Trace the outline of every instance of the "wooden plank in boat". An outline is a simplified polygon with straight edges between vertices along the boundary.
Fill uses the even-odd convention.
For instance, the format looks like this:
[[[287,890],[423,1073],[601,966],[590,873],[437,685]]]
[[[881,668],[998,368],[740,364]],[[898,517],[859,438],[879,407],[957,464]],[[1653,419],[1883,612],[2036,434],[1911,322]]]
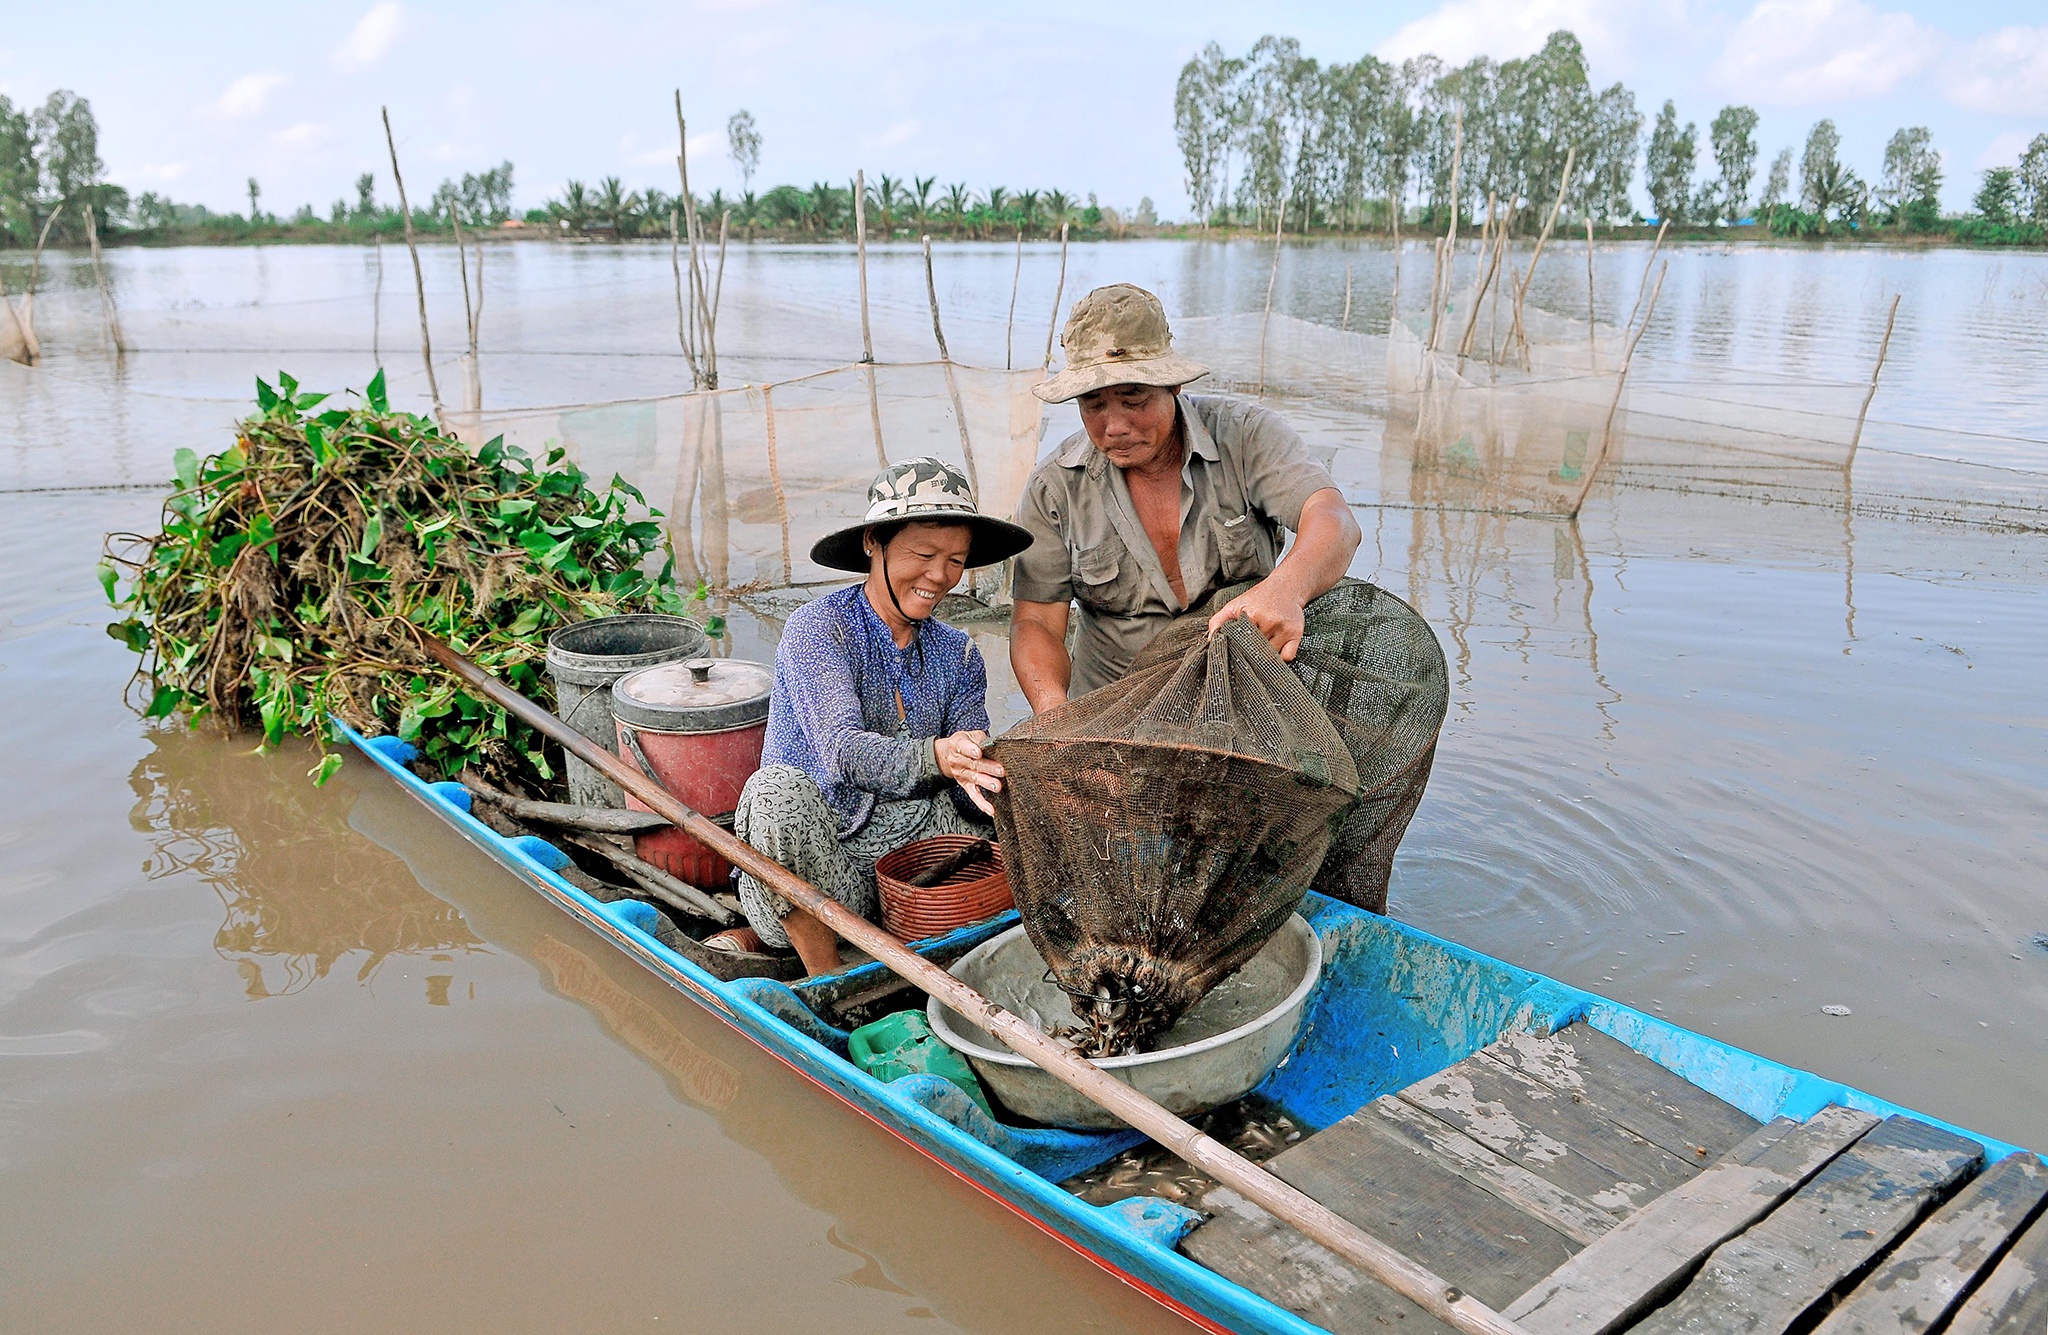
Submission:
[[[1717,1163],[1644,1207],[1512,1303],[1504,1312],[1535,1335],[1595,1334],[1618,1328],[1688,1278],[1708,1253],[1758,1220],[1875,1125],[1876,1116],[1842,1107],[1829,1107],[1803,1125],[1783,1117],[1758,1130]]]
[[[1538,1218],[1583,1247],[1615,1228],[1618,1218],[1503,1157],[1432,1116],[1393,1096],[1384,1096],[1369,1106],[1399,1135],[1434,1153],[1442,1164],[1510,1204]]]
[[[1609,1119],[1688,1162],[1699,1166],[1717,1159],[1756,1130],[1760,1123],[1736,1108],[1582,1021],[1549,1036],[1517,1032],[1486,1048],[1487,1055],[1551,1087],[1590,1103]]]
[[[1370,1105],[1277,1156],[1266,1167],[1336,1213],[1389,1244],[1488,1305],[1498,1307],[1564,1262],[1578,1245],[1550,1225],[1469,1180],[1428,1145],[1415,1142]],[[1266,1227],[1261,1213],[1213,1190],[1202,1202],[1216,1217],[1188,1236],[1181,1249],[1193,1259],[1335,1331],[1384,1329],[1379,1319],[1412,1308],[1335,1257],[1306,1252],[1292,1228]]]
[[[2036,1219],[1982,1284],[1970,1295],[1948,1327],[1949,1335],[2048,1335],[2048,1213]]]
[[[1967,1289],[2048,1201],[2048,1173],[2036,1155],[2015,1154],[1986,1170],[1912,1232],[1818,1329],[1817,1335],[1896,1335],[1900,1332],[1923,1332],[1937,1325]]]
[[[1983,1157],[1980,1144],[1909,1117],[1893,1116],[1862,1138],[1762,1221],[1718,1247],[1679,1296],[1630,1329],[1642,1335],[1677,1335],[1681,1332],[1784,1332],[1849,1276],[1882,1253],[1955,1183],[1972,1172]]]
[[[1483,1056],[1476,1055],[1399,1092],[1399,1097],[1446,1122],[1495,1152],[1598,1207],[1622,1217],[1696,1173],[1697,1168],[1606,1118],[1594,1107]]]

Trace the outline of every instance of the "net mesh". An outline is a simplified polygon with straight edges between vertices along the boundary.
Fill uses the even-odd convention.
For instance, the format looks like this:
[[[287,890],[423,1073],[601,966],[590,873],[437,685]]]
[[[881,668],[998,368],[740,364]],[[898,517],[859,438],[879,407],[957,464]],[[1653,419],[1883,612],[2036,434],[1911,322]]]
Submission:
[[[1126,678],[1012,729],[991,750],[1009,778],[997,803],[997,823],[1023,923],[1060,986],[1075,998],[1080,1049],[1095,1056],[1138,1050],[1253,955],[1295,910],[1335,844],[1390,857],[1422,788],[1448,696],[1444,658],[1426,623],[1392,595],[1355,580],[1309,606],[1301,656],[1291,669],[1242,617],[1209,637],[1203,608],[1177,619],[1138,657]]]

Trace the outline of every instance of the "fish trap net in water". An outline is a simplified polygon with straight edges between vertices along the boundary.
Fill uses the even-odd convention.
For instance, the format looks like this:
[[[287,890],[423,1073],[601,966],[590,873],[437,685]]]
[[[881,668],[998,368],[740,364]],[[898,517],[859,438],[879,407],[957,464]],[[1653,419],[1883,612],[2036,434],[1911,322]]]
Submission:
[[[1290,668],[1246,619],[1208,636],[1206,605],[1175,620],[1137,657],[1127,677],[1018,726],[993,745],[1009,777],[996,805],[998,829],[1022,921],[1081,1022],[1066,1035],[1089,1057],[1140,1051],[1259,950],[1297,908],[1329,856],[1388,863],[1419,798],[1447,706],[1447,672],[1440,647],[1425,621],[1403,602],[1369,584],[1348,579],[1308,607],[1303,646]],[[1240,590],[1213,594],[1212,607]]]

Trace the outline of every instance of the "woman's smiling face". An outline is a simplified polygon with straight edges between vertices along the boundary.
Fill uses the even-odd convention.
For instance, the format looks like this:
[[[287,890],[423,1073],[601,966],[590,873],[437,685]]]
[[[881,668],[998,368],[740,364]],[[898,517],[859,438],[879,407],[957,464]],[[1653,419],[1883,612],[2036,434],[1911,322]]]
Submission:
[[[966,524],[910,522],[883,544],[868,540],[871,568],[869,582],[872,603],[879,609],[887,606],[913,621],[923,621],[935,611],[940,600],[958,584],[964,572],[972,540],[972,531]],[[886,567],[887,588],[874,587]],[[888,595],[893,588],[894,607]]]

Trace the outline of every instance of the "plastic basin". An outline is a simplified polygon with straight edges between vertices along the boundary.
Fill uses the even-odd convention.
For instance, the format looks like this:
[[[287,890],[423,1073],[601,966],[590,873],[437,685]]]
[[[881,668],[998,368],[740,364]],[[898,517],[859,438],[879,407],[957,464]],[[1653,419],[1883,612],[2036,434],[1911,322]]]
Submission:
[[[1181,1116],[1192,1116],[1241,1097],[1273,1071],[1291,1049],[1322,966],[1322,946],[1311,926],[1296,913],[1239,972],[1228,977],[1185,1014],[1153,1051],[1094,1060],[1094,1064]],[[927,1006],[928,1021],[941,1040],[967,1057],[986,1089],[1013,1113],[1043,1124],[1072,1128],[1119,1129],[1121,1122],[934,998]],[[950,972],[999,1005],[1046,1030],[1076,1022],[1067,995],[1046,979],[1046,963],[1020,925],[981,945],[954,965]]]

